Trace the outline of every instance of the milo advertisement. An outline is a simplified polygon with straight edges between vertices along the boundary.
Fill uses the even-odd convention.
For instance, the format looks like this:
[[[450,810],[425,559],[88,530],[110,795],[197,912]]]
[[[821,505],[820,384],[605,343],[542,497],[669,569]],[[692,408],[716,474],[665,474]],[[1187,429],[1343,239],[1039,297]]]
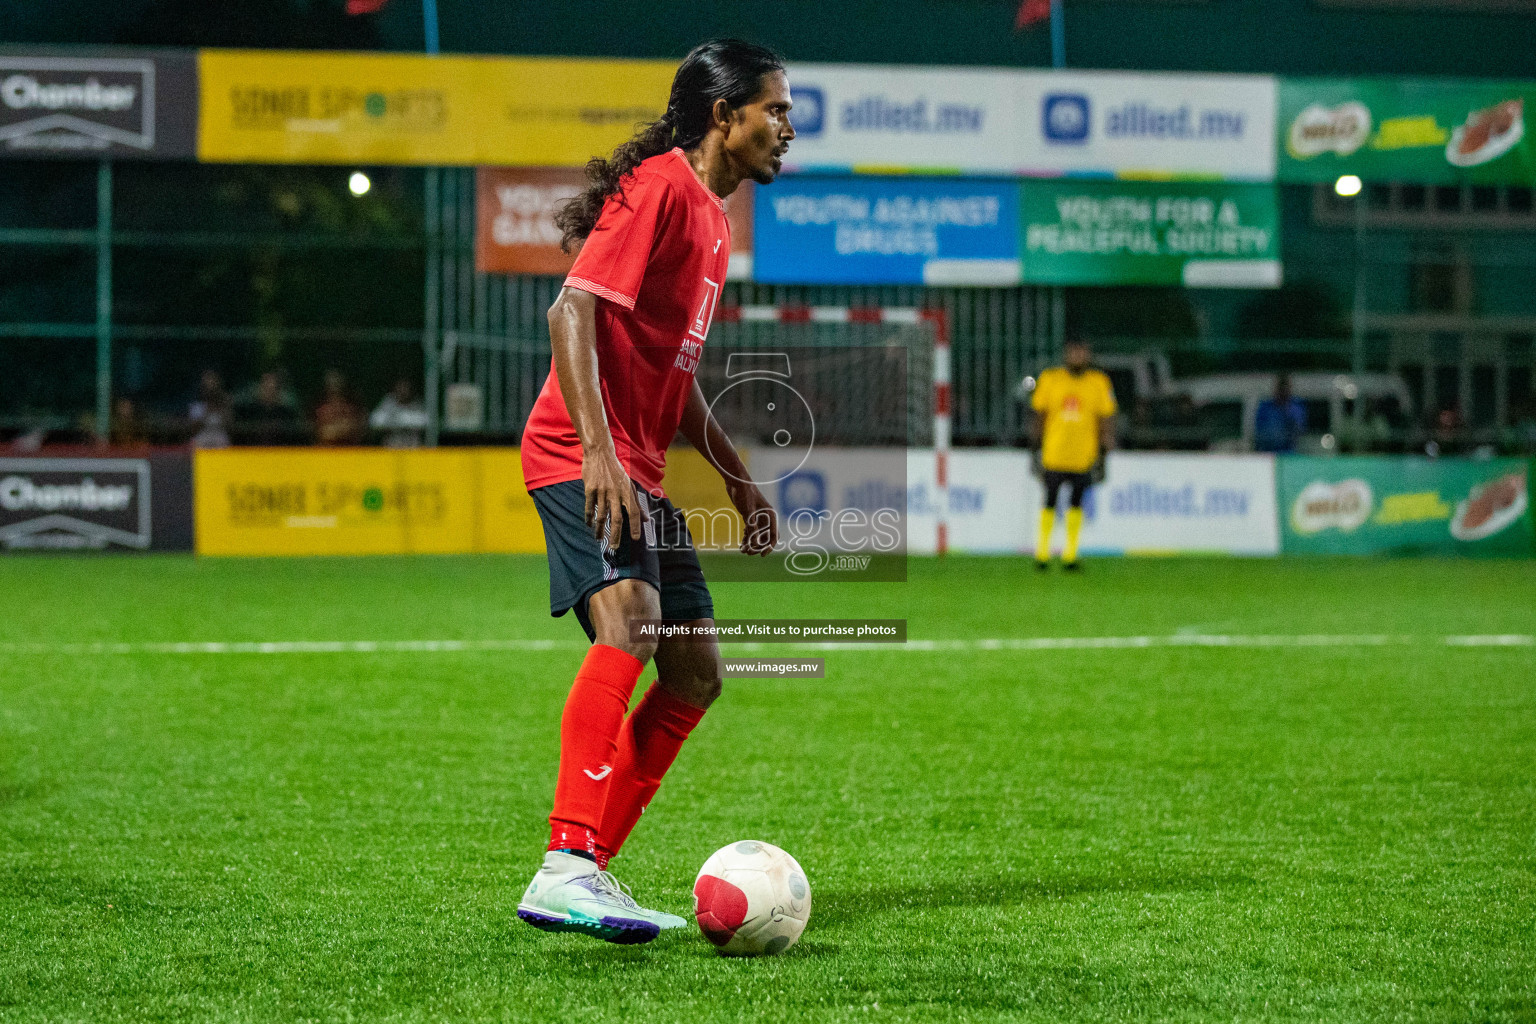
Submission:
[[[1493,184],[1528,184],[1536,182],[1536,162],[1527,133],[1527,119],[1536,107],[1536,82],[1410,78],[1332,79],[1282,79],[1279,89],[1279,179],[1284,182],[1325,182],[1350,173],[1372,182],[1402,181],[1429,184],[1452,184],[1465,181]]]
[[[1324,457],[1284,456],[1276,461],[1284,554],[1455,554],[1529,556],[1532,552],[1532,519],[1529,507],[1529,463],[1514,459],[1430,459],[1419,457]]]

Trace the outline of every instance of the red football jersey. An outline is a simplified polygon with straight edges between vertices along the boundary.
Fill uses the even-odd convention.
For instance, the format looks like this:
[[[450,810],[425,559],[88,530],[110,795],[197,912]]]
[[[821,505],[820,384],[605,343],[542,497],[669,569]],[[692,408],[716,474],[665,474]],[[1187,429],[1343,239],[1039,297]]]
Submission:
[[[723,202],[703,184],[679,148],[643,161],[624,183],[624,198],[610,197],[564,284],[602,298],[596,309],[597,350],[603,405],[620,463],[633,480],[660,497],[666,449],[677,433],[725,276],[731,245]],[[553,368],[530,414],[522,439],[522,464],[526,486],[531,489],[582,477],[582,451]]]

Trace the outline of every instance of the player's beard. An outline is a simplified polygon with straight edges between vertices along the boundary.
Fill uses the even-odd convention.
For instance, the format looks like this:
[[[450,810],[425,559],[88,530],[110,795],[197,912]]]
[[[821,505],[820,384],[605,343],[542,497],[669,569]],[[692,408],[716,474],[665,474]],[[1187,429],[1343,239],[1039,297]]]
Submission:
[[[763,185],[772,184],[778,175],[782,165],[778,157],[770,157],[768,163],[755,169],[750,177],[757,183]]]

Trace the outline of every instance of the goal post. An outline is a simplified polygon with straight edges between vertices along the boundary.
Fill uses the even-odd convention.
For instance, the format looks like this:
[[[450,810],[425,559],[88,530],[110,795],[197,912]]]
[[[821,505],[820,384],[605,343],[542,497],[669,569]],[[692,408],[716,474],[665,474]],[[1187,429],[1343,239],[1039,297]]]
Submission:
[[[705,350],[716,355],[699,366],[700,382],[708,396],[738,390],[742,401],[729,407],[731,422],[722,423],[731,432],[759,444],[773,444],[772,417],[766,417],[767,402],[749,389],[731,389],[733,356],[782,351],[798,356],[800,380],[809,378],[819,398],[813,400],[820,442],[850,447],[932,447],[934,453],[937,515],[935,549],[941,555],[948,549],[949,457],[952,439],[952,365],[948,322],[943,309],[906,306],[780,305],[731,305],[719,307]]]

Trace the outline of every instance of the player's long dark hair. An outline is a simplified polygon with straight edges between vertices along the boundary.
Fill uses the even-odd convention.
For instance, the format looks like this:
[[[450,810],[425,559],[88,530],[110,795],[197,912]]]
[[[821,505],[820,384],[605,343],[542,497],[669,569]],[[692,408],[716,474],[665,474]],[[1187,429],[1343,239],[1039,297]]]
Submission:
[[[554,218],[562,233],[562,248],[568,253],[591,233],[608,198],[623,193],[623,179],[644,160],[676,147],[689,150],[702,142],[711,126],[714,102],[723,98],[733,109],[745,105],[759,95],[765,74],[785,71],[784,61],[770,49],[737,39],[715,39],[697,46],[686,56],[675,74],[667,109],[659,120],[643,125],[633,138],[615,149],[610,158],[593,158],[585,167],[588,183],[582,192],[561,206]]]

